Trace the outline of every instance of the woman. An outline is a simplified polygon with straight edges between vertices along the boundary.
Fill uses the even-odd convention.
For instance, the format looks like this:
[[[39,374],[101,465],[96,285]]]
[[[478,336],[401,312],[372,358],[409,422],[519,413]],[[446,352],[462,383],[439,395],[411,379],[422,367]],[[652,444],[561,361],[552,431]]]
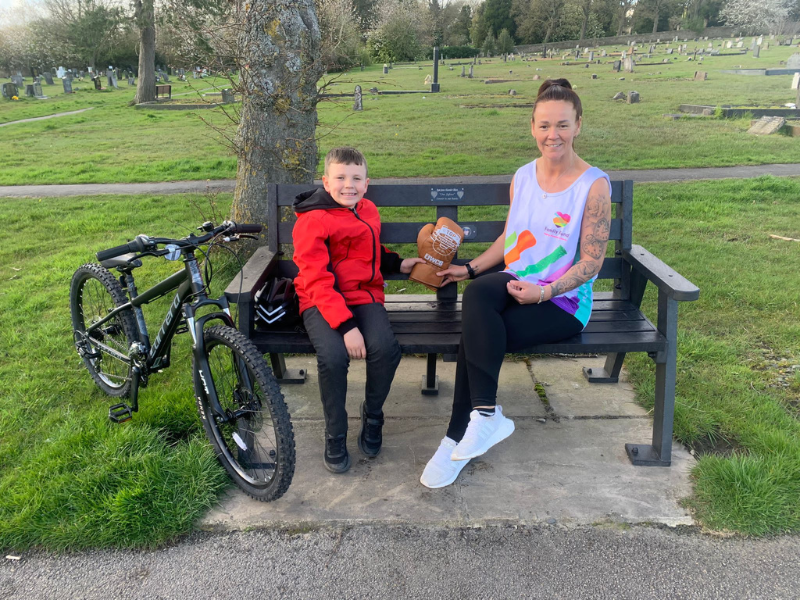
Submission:
[[[462,306],[463,329],[458,358],[452,414],[446,436],[420,476],[422,485],[432,488],[444,487],[452,483],[470,459],[479,456],[514,432],[514,422],[504,416],[496,401],[499,372],[506,352],[516,352],[537,344],[563,340],[584,330],[592,309],[592,284],[603,263],[610,227],[610,181],[606,174],[582,160],[574,151],[573,142],[580,132],[582,123],[582,103],[566,79],[548,80],[540,87],[532,115],[532,132],[542,157],[518,169],[509,187],[511,202],[504,232],[482,255],[463,266],[453,266],[439,273],[446,283],[465,280],[504,261],[505,270],[483,276],[465,289]]]

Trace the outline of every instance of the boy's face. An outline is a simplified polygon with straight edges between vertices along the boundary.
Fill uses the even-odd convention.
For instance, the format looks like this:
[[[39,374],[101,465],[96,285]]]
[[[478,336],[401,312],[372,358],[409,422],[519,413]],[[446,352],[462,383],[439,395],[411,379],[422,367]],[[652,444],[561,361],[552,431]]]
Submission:
[[[366,165],[332,163],[328,165],[327,173],[322,178],[324,189],[331,195],[335,202],[344,207],[349,208],[353,207],[363,198],[368,186],[369,180],[366,175]]]

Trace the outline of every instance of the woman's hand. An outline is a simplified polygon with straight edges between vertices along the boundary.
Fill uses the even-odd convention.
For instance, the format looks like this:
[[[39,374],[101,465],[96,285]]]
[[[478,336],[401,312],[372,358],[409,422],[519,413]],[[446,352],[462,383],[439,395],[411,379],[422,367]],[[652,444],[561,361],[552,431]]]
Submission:
[[[507,291],[519,304],[532,304],[539,303],[542,291],[540,286],[529,282],[517,280],[512,280],[507,283]],[[541,302],[549,300],[551,296],[550,291],[550,285],[544,286],[544,296],[541,298]]]
[[[452,282],[456,282],[465,280],[469,278],[469,273],[466,268],[466,266],[452,265],[444,270],[437,272],[436,275],[444,278],[441,285],[442,287]]]
[[[400,272],[406,274],[410,274],[415,264],[423,263],[427,262],[423,259],[418,257],[409,258],[402,260],[400,268]]]

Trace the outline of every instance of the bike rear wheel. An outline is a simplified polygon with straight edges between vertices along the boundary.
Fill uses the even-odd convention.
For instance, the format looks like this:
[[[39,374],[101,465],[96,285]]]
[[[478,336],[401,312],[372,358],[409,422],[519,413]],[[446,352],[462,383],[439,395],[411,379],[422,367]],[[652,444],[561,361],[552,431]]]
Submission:
[[[131,386],[131,365],[100,346],[99,341],[127,357],[132,343],[137,340],[135,318],[131,310],[122,311],[102,327],[88,335],[87,328],[105,317],[115,308],[127,302],[126,296],[120,284],[108,270],[98,264],[88,263],[78,268],[72,278],[70,290],[70,301],[72,322],[75,345],[91,376],[100,389],[112,397],[129,397]]]
[[[222,465],[236,484],[248,495],[260,501],[272,501],[283,495],[291,483],[295,467],[295,445],[290,416],[277,381],[258,350],[244,335],[229,326],[214,326],[204,331],[205,348],[213,385],[224,414],[216,415],[207,396],[204,383],[197,365],[193,364],[197,405],[205,431]]]

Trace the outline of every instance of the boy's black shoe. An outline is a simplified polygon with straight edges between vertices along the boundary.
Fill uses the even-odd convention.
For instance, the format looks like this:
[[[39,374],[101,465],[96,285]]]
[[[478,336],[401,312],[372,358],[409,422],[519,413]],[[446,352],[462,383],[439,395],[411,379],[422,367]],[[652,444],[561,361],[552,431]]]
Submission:
[[[350,468],[351,463],[348,451],[346,445],[346,434],[335,436],[328,436],[326,433],[326,439],[324,457],[324,466],[330,471],[334,473],[344,473]]]
[[[360,410],[362,427],[358,439],[358,445],[360,450],[367,456],[374,457],[380,452],[382,444],[382,427],[384,423],[384,416],[376,417],[366,412],[366,401],[363,401]]]

